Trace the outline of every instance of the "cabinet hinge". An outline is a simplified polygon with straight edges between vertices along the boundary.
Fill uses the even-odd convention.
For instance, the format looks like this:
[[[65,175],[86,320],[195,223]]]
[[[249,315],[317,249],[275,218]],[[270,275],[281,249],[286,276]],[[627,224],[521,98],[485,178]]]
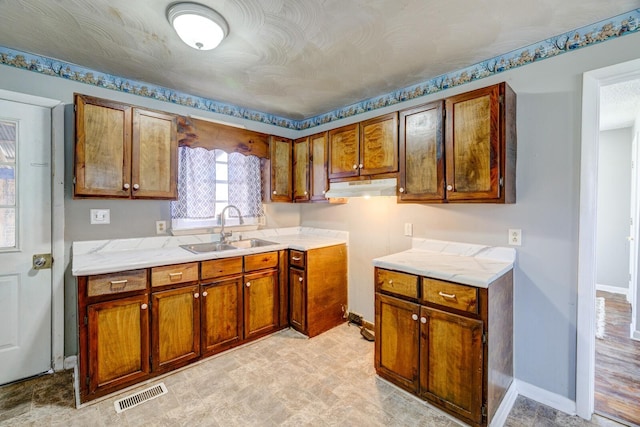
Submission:
[[[77,112],[77,105],[74,104],[74,112]]]
[[[88,317],[86,316],[84,316],[84,325],[87,326],[88,324]]]
[[[502,104],[504,103],[504,97],[505,96],[501,95],[499,97],[499,103]]]
[[[85,378],[85,382],[86,386],[89,386],[90,380],[89,376],[86,376]]]
[[[502,177],[500,177],[499,182],[500,187],[503,187],[504,185],[504,178]]]
[[[487,417],[487,408],[486,404],[483,404],[481,408],[481,413],[483,417]]]
[[[73,180],[73,185],[76,185],[76,178],[74,175]]]
[[[446,118],[446,109],[443,108],[442,111],[442,117],[445,118]]]
[[[485,344],[487,343],[487,337],[486,332],[483,332],[482,337],[482,343]]]

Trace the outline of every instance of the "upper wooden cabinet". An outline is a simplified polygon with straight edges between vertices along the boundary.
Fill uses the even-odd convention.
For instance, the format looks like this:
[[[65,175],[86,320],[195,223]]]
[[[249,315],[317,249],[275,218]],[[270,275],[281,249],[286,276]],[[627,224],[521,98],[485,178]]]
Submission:
[[[446,118],[446,199],[451,201],[515,203],[516,133],[516,95],[505,82],[499,84],[458,95],[445,100]]]
[[[295,202],[318,201],[326,201],[325,193],[328,191],[328,182],[327,163],[328,159],[327,132],[321,133],[295,140],[293,144],[293,198]]]
[[[444,200],[445,161],[444,154],[443,123],[443,101],[438,101],[400,112],[400,134],[399,139],[400,163],[399,200],[404,201],[421,201]]]
[[[75,99],[76,115],[75,176],[74,197],[139,198],[173,199],[177,198],[177,121],[175,116],[168,114],[146,110],[117,102],[76,94]]]
[[[329,179],[333,180],[352,177],[374,175],[397,172],[398,168],[398,114],[394,112],[389,114],[329,131]]]
[[[292,142],[290,139],[274,136],[270,136],[270,143],[271,175],[271,190],[270,197],[273,202],[292,202]]]

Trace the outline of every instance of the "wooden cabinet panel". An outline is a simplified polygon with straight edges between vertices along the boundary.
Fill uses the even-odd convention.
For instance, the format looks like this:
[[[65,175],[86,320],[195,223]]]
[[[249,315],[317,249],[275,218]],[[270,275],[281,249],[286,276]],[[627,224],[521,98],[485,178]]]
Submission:
[[[111,101],[75,94],[76,114],[75,177],[74,196],[129,197],[131,178],[131,106]]]
[[[328,139],[327,132],[313,135],[309,137],[311,162],[310,177],[310,201],[326,201],[325,193],[328,189]]]
[[[270,137],[271,172],[271,201],[276,202],[292,202],[292,141],[289,139],[273,136]]]
[[[365,121],[360,124],[360,154],[359,167],[360,175],[373,175],[386,173],[397,172],[398,168],[398,113],[392,113],[378,117]]]
[[[289,305],[290,319],[290,323],[292,327],[300,332],[305,333],[307,329],[306,323],[306,287],[304,270],[294,268],[290,268],[289,272],[290,296]]]
[[[118,294],[127,292],[145,290],[147,285],[147,269],[141,269],[139,270],[133,270],[125,272],[111,273],[99,275],[93,275],[88,277],[87,286],[87,297],[94,297],[104,295]]]
[[[398,385],[414,393],[418,393],[419,357],[419,319],[420,305],[384,295],[376,294],[375,325],[375,367],[378,372],[393,380]]]
[[[445,161],[444,156],[443,123],[443,101],[438,101],[400,112],[400,135],[399,139],[400,151],[400,164],[399,201],[420,201],[443,200],[445,195],[444,172]]]
[[[358,176],[359,172],[359,138],[360,128],[358,123],[356,123],[328,131],[329,159],[329,171],[328,173],[329,179],[333,179]]]
[[[419,277],[411,274],[375,268],[376,282],[376,291],[386,292],[414,299],[418,299],[418,287]]]
[[[136,198],[177,199],[177,118],[173,115],[144,110],[139,108],[133,108],[132,166],[132,195]]]
[[[198,262],[188,263],[151,268],[151,286],[154,287],[192,282],[198,280],[198,265]]]
[[[145,294],[137,296],[93,304],[87,306],[87,331],[89,339],[88,348],[88,369],[83,369],[84,374],[88,375],[88,393],[100,392],[103,388],[106,391],[142,380],[149,375],[149,341],[148,333],[149,321],[148,296]]]
[[[309,194],[310,182],[309,171],[310,173],[310,163],[309,138],[305,137],[294,141],[293,144],[293,199],[297,202],[308,201],[310,198]]]
[[[241,341],[243,337],[243,305],[242,301],[243,283],[242,276],[240,275],[217,282],[201,285],[202,295],[201,305],[202,311],[202,351],[203,355],[213,354],[231,347]]]
[[[421,307],[421,317],[427,320],[422,325],[422,338],[420,342],[420,358],[422,362],[420,373],[420,388],[422,396],[444,406],[449,410],[477,423],[482,422],[483,345],[482,341],[483,325],[482,321],[425,307]]]
[[[279,323],[278,284],[278,274],[277,270],[268,270],[270,271],[247,274],[244,277],[245,284],[244,289],[244,338],[248,339],[260,336],[270,332],[277,328]]]
[[[247,272],[271,268],[276,268],[278,265],[278,252],[266,252],[252,255],[246,255],[244,258],[244,271]]]
[[[478,288],[475,287],[462,285],[430,278],[422,278],[422,298],[424,302],[431,303],[471,313],[478,313]]]
[[[197,358],[200,353],[200,306],[198,284],[175,289],[152,293],[152,367],[154,371],[173,369],[186,363],[190,360]]]
[[[226,258],[203,261],[201,264],[201,276],[202,280],[212,279],[227,276],[239,274],[243,272],[243,257],[232,257],[230,258]]]

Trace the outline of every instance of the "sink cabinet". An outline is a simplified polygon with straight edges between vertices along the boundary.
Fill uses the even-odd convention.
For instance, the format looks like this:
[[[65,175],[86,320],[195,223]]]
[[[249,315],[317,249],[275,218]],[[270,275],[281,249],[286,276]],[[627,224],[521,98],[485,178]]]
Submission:
[[[513,277],[512,269],[484,289],[376,267],[375,326],[376,330],[375,353],[375,367],[378,375],[426,400],[472,426],[488,426],[513,379]]]
[[[293,328],[311,337],[315,336],[344,322],[347,304],[347,266],[346,245],[336,245],[328,247],[306,250],[308,251],[289,250],[289,301],[290,323]]]

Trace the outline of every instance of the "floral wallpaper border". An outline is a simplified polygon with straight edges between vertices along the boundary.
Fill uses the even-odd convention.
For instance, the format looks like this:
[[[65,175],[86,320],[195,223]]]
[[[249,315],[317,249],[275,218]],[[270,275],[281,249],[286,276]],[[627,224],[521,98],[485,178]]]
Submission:
[[[0,46],[0,64],[128,93],[225,115],[295,130],[308,129],[338,120],[421,97],[529,64],[535,62],[639,31],[640,27],[640,8],[542,41],[481,62],[387,94],[361,101],[321,115],[297,121],[258,111],[240,107],[150,84],[104,73],[69,63]]]

